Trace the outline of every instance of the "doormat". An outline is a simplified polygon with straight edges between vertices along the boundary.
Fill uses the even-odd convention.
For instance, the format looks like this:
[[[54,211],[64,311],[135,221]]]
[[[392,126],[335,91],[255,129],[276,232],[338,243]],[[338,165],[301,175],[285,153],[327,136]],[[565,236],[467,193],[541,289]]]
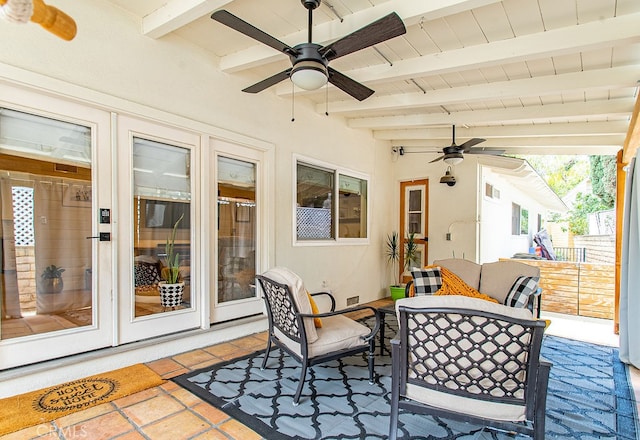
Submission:
[[[7,398],[0,399],[0,436],[9,433],[42,423],[45,423],[72,413],[121,398],[152,387],[162,385],[165,381],[158,374],[143,364],[137,364],[132,366],[95,375],[39,390]]]
[[[391,360],[389,355],[376,356],[376,383],[369,385],[366,356],[352,356],[313,366],[309,369],[299,406],[292,405],[301,366],[280,350],[272,350],[265,370],[260,369],[264,352],[259,352],[221,364],[208,367],[176,377],[172,380],[270,440],[315,439],[331,440],[356,439],[388,439],[389,430]],[[547,397],[546,439],[580,440],[589,439],[628,440],[637,439],[636,407],[626,367],[619,361],[617,349],[555,337],[547,336],[543,345],[543,357],[553,362]],[[514,436],[467,423],[414,414],[401,409],[398,435],[399,439],[458,440],[488,439],[497,440],[512,440]],[[388,328],[388,335],[395,334]]]

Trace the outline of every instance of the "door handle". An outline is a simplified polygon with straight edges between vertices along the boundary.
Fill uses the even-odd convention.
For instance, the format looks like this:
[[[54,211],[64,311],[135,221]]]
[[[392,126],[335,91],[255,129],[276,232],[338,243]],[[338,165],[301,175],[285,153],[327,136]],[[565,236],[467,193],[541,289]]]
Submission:
[[[108,232],[100,232],[98,236],[90,236],[85,238],[88,239],[99,239],[99,241],[111,241],[111,234]]]

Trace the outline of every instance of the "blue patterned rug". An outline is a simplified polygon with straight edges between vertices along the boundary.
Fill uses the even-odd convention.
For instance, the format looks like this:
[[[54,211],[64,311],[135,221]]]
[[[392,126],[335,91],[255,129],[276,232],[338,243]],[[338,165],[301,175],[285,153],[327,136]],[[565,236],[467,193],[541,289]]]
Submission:
[[[289,439],[384,439],[388,437],[390,402],[390,356],[376,355],[377,383],[369,385],[366,358],[362,356],[353,356],[309,368],[299,406],[292,405],[300,370],[299,364],[279,350],[273,350],[265,370],[260,370],[263,352],[208,367],[174,378],[175,382],[230,415],[269,440]],[[553,363],[548,392],[546,430],[546,439],[637,439],[636,405],[630,385],[627,367],[619,361],[617,349],[547,335],[543,345],[543,356]],[[401,410],[398,437],[404,439],[426,439],[430,440],[453,439],[467,440],[488,439],[501,440],[514,438],[509,435],[466,423],[408,413]],[[395,334],[394,329],[388,329],[387,335]]]

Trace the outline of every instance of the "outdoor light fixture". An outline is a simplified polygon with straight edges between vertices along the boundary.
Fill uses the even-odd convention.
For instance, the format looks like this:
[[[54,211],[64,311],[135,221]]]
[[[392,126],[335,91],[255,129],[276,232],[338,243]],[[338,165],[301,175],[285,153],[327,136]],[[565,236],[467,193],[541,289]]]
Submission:
[[[445,175],[441,177],[440,182],[446,184],[451,187],[455,185],[456,181],[455,177],[451,174],[451,166],[448,166]]]
[[[460,164],[463,160],[463,157],[462,153],[456,152],[452,153],[450,153],[445,155],[444,159],[443,159],[446,164],[453,166]]]
[[[291,81],[297,86],[305,90],[316,90],[325,85],[328,79],[326,67],[322,62],[313,60],[309,60],[296,63],[291,72],[290,77]]]

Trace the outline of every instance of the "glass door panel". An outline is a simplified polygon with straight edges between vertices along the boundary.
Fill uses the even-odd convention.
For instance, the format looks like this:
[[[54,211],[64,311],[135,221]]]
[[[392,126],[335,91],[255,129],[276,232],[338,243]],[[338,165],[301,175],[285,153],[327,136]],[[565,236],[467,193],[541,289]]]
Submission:
[[[3,330],[2,340],[92,325],[93,321],[91,268],[92,262],[92,225],[91,129],[86,127],[3,108],[0,112],[0,206],[2,249]]]
[[[133,264],[135,303],[135,317],[184,309],[191,307],[190,269],[191,255],[190,239],[191,235],[190,149],[183,148],[135,137],[133,137],[133,219],[134,229]],[[176,287],[171,289],[171,297],[166,296],[163,290],[170,270],[169,263],[177,267]],[[167,254],[167,245],[173,245],[173,259]]]
[[[266,189],[264,172],[271,156],[268,151],[222,141],[210,139],[211,150],[215,152],[209,158],[210,175],[216,177],[209,182],[210,191],[209,214],[211,223],[216,225],[209,241],[211,251],[210,264],[210,323],[216,323],[258,314],[264,313],[264,303],[255,283],[255,275],[267,267],[268,261],[265,243],[267,239],[272,239],[273,228],[269,228],[264,201],[269,199]]]
[[[218,201],[218,302],[222,303],[256,297],[255,281],[256,269],[256,189],[255,184],[256,164],[221,156],[218,159],[218,170],[219,176],[217,188]]]

